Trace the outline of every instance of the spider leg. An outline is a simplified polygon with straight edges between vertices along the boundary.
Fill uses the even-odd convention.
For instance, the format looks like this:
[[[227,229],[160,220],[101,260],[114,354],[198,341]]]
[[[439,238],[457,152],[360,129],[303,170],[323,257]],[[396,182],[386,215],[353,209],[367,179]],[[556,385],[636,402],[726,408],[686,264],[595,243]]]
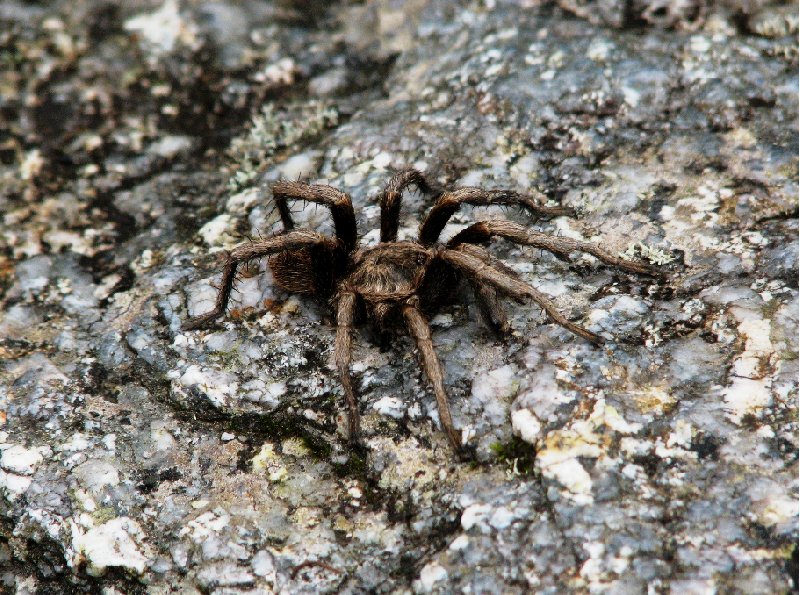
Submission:
[[[495,288],[484,284],[475,284],[474,291],[475,295],[480,311],[485,322],[495,333],[502,336],[507,335],[510,331],[510,325],[505,311],[499,299]]]
[[[454,428],[444,385],[442,368],[434,349],[429,325],[419,310],[411,305],[407,305],[402,309],[406,324],[417,345],[422,365],[433,387],[438,407],[440,420],[452,447],[457,453],[460,449],[460,435]]]
[[[339,295],[337,310],[337,330],[335,342],[335,360],[344,392],[349,412],[348,421],[348,430],[350,442],[358,441],[360,422],[358,406],[350,372],[352,348],[352,330],[356,304],[356,295],[352,292],[344,292]]]
[[[566,237],[558,237],[529,230],[522,226],[508,221],[499,220],[495,221],[478,222],[466,228],[453,237],[447,244],[447,248],[454,248],[465,243],[473,244],[487,242],[493,237],[500,237],[519,244],[532,246],[546,250],[561,258],[568,260],[569,254],[576,251],[581,251],[589,254],[606,264],[631,272],[663,277],[663,273],[656,268],[648,265],[627,260],[614,255],[595,244]]]
[[[381,207],[381,242],[394,242],[397,238],[402,195],[403,191],[410,186],[416,186],[419,191],[425,193],[434,192],[433,188],[418,170],[411,168],[406,168],[395,173],[389,180],[380,194],[379,199]]]
[[[189,319],[181,326],[182,330],[192,330],[202,328],[224,314],[232,291],[237,269],[240,263],[286,250],[315,246],[325,246],[334,251],[338,245],[336,241],[321,234],[307,230],[299,230],[258,241],[241,244],[228,253],[221,278],[214,309],[206,313]]]
[[[450,263],[478,283],[491,285],[501,292],[521,302],[527,298],[531,299],[541,307],[553,321],[575,334],[586,339],[595,344],[599,345],[604,342],[603,338],[572,322],[559,312],[552,301],[539,291],[524,282],[509,267],[497,267],[488,253],[475,246],[463,245],[457,249],[446,249],[441,252],[441,258]]]
[[[341,241],[348,253],[355,248],[357,241],[357,230],[355,216],[350,196],[335,188],[325,185],[310,185],[305,183],[293,181],[279,181],[274,184],[272,188],[274,199],[279,211],[285,230],[294,230],[294,223],[288,205],[288,200],[301,200],[323,205],[330,209],[333,219],[337,238]]]
[[[475,206],[489,206],[494,205],[521,206],[536,217],[551,217],[563,215],[574,215],[574,210],[568,207],[544,207],[541,203],[547,199],[538,192],[535,196],[524,195],[508,190],[493,190],[489,191],[473,187],[463,187],[440,195],[420,227],[419,241],[426,246],[435,243],[450,217],[457,211],[462,204],[469,204]]]

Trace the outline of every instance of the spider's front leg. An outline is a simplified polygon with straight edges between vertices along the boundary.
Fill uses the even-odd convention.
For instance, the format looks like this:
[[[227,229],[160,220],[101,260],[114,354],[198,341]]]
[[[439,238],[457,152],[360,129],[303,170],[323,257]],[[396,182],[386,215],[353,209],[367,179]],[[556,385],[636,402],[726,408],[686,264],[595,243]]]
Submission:
[[[360,419],[357,401],[350,372],[350,368],[352,353],[352,330],[356,306],[356,295],[351,291],[345,291],[339,294],[337,309],[337,330],[335,342],[334,357],[349,410],[348,423],[349,440],[357,443],[360,431]]]
[[[434,349],[429,325],[419,310],[412,305],[408,305],[403,308],[403,315],[408,328],[417,345],[421,362],[427,376],[433,386],[438,408],[440,420],[453,450],[458,454],[461,449],[461,438],[453,423],[446,392],[444,388],[444,377],[442,368]]]
[[[236,247],[227,255],[214,308],[206,313],[189,319],[181,326],[182,330],[193,330],[205,327],[224,314],[228,304],[235,279],[237,268],[243,262],[277,253],[283,251],[316,246],[322,246],[332,250],[338,249],[338,242],[321,234],[307,230],[299,230],[258,241],[250,242]]]
[[[433,186],[427,180],[421,172],[412,168],[406,168],[395,173],[386,184],[379,196],[379,201],[381,208],[381,242],[385,243],[396,241],[398,232],[401,201],[403,191],[410,186],[416,186],[420,192],[428,194],[434,192]]]
[[[333,187],[326,185],[314,185],[292,181],[278,181],[272,187],[273,196],[283,223],[285,231],[294,230],[294,224],[288,204],[288,200],[300,200],[322,205],[330,209],[334,223],[336,236],[348,252],[353,250],[357,243],[357,230],[352,201],[349,195]]]

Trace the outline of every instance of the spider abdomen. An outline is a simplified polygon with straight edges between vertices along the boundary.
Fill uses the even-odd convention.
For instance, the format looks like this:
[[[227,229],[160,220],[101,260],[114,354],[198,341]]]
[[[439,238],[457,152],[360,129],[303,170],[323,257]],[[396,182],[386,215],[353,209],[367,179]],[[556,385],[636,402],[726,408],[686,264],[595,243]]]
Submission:
[[[292,293],[313,294],[326,298],[333,295],[337,281],[336,272],[342,268],[342,264],[335,261],[342,256],[311,248],[305,248],[278,253],[270,258],[269,264],[275,283],[282,288]]]

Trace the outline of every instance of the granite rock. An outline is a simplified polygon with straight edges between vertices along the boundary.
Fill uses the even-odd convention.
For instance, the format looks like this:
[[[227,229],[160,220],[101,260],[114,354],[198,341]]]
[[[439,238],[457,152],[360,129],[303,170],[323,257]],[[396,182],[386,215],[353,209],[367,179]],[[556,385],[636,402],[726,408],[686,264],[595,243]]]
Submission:
[[[788,592],[797,589],[797,274],[797,55],[786,51],[785,38],[706,19],[695,27],[622,29],[587,23],[539,2],[319,2],[87,2],[9,3],[0,8],[2,54],[0,148],[0,587],[11,592],[195,593],[330,592]],[[277,289],[264,263],[245,272],[228,314],[209,331],[181,331],[182,321],[211,307],[221,253],[249,237],[278,231],[269,184],[282,176],[333,184],[352,195],[363,245],[376,242],[380,211],[374,197],[395,167],[417,166],[438,183],[539,191],[580,214],[532,224],[523,213],[493,209],[459,211],[444,231],[449,236],[476,219],[505,217],[562,236],[585,239],[664,269],[667,281],[627,275],[578,254],[570,264],[528,248],[497,242],[491,250],[571,317],[609,339],[600,349],[553,325],[534,304],[507,303],[512,334],[501,341],[486,328],[466,286],[431,322],[457,427],[470,447],[472,461],[455,460],[441,429],[433,395],[404,333],[384,346],[368,327],[356,333],[353,369],[361,403],[363,446],[348,445],[342,393],[331,359],[334,330],[329,306]],[[412,238],[430,199],[406,192],[399,237]],[[330,234],[327,213],[297,204],[299,223]],[[752,12],[768,22],[769,5]]]

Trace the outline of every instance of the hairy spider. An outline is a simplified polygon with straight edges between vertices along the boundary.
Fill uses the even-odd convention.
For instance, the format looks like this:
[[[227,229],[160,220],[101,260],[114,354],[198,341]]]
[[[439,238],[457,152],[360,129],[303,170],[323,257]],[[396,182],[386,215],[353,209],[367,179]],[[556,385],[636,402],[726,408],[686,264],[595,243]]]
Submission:
[[[380,194],[381,222],[380,244],[365,249],[358,246],[355,216],[350,196],[330,186],[288,181],[275,182],[272,191],[285,230],[281,234],[242,244],[227,254],[215,306],[210,312],[190,319],[183,326],[184,330],[202,328],[224,314],[236,276],[237,266],[267,256],[276,284],[291,292],[310,294],[328,302],[335,308],[337,324],[334,355],[349,412],[349,438],[356,442],[359,432],[359,408],[350,373],[353,326],[357,319],[368,318],[382,331],[404,325],[417,344],[422,367],[433,386],[441,423],[453,448],[458,451],[461,438],[454,428],[443,381],[442,368],[433,347],[428,319],[453,294],[460,278],[466,278],[473,287],[478,304],[492,326],[501,333],[510,330],[499,296],[506,296],[520,302],[530,299],[539,305],[555,323],[596,344],[602,344],[603,338],[568,320],[544,294],[524,282],[512,269],[490,255],[483,245],[495,237],[546,250],[565,260],[574,250],[588,253],[602,262],[630,272],[659,275],[658,271],[647,265],[622,259],[591,243],[531,231],[510,221],[494,220],[471,224],[443,245],[438,239],[449,218],[464,204],[476,206],[501,205],[522,207],[534,216],[542,218],[574,214],[571,208],[543,206],[542,201],[510,190],[485,190],[468,186],[449,191],[436,190],[419,171],[406,168],[394,174]],[[418,241],[397,241],[402,192],[413,185],[421,192],[435,195],[433,207],[421,223]],[[336,238],[305,229],[295,229],[288,202],[297,199],[327,206],[331,210]]]

